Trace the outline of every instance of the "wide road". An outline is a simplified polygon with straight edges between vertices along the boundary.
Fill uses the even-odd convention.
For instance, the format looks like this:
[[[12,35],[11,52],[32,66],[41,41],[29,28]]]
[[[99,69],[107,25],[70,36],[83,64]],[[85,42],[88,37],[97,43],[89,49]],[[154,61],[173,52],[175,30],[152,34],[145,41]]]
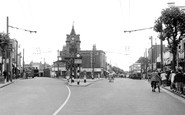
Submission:
[[[0,115],[51,115],[63,104],[67,97],[69,92],[65,85],[63,81],[61,80],[50,78],[40,78],[36,77],[38,78],[30,79],[16,80],[15,83],[0,89]]]
[[[93,83],[93,84],[86,87],[78,87],[72,86],[66,87],[65,82],[61,80],[57,79],[47,78],[33,78],[35,79],[18,80],[14,83],[10,85],[0,89],[0,115],[184,115],[185,111],[185,105],[183,101],[175,98],[167,93],[163,89],[160,93],[151,91],[151,88],[148,82],[144,80],[135,80],[124,78],[125,79],[117,78],[113,83],[109,83],[107,79],[104,79]]]
[[[151,89],[150,85],[147,81],[143,80],[136,80],[128,79],[124,78],[126,79],[116,79],[114,83],[110,83],[106,80],[99,81],[87,87],[70,87],[71,91],[71,96],[68,102],[64,108],[59,112],[59,115],[184,115],[185,113],[185,104],[181,101],[175,98],[164,91],[162,89],[161,93],[156,92],[152,92]]]

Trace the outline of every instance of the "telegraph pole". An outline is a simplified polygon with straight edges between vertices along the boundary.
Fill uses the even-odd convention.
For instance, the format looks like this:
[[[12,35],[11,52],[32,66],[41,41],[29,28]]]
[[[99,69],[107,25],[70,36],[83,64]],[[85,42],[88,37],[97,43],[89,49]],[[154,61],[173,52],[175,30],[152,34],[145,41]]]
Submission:
[[[93,45],[93,48],[91,54],[91,62],[92,74],[92,79],[94,79],[94,70],[95,58],[95,45]]]
[[[152,72],[153,70],[153,40],[152,35],[149,39],[151,40],[151,60]]]
[[[23,50],[23,73],[24,71],[24,62],[25,64],[24,59],[24,47]]]
[[[45,57],[44,60],[44,66],[43,75],[45,78]]]
[[[163,43],[162,39],[160,39],[161,45],[161,71],[163,71]],[[161,37],[164,37],[162,35],[162,31],[161,33]]]
[[[9,44],[8,52],[9,56],[9,63],[8,70],[7,68],[9,75],[8,73],[8,77],[9,77],[11,78],[7,78],[12,82],[12,50],[11,52],[12,48],[12,47],[10,43]],[[7,36],[9,40],[9,17],[7,17]]]
[[[58,66],[57,77],[59,77],[59,51],[58,49],[58,54],[57,59],[58,63],[57,64]]]

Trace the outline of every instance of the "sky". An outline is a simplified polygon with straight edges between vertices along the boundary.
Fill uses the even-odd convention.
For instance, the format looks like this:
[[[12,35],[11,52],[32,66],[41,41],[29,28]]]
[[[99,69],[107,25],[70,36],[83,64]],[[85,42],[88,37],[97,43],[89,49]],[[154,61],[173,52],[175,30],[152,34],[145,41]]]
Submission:
[[[145,49],[150,47],[150,42],[149,37],[153,36],[155,42],[159,45],[159,41],[157,38],[158,33],[155,32],[151,29],[129,33],[124,33],[125,30],[132,30],[153,27],[155,19],[159,17],[162,10],[168,7],[167,2],[174,2],[178,6],[185,6],[185,0],[1,0],[0,15],[0,32],[6,32],[6,17],[9,16],[9,25],[23,29],[37,31],[37,33],[31,33],[21,30],[9,28],[10,38],[18,40],[20,45],[19,52],[22,52],[25,48],[25,62],[28,63],[31,61],[38,62],[43,62],[45,58],[46,63],[52,64],[52,62],[57,60],[57,50],[61,50],[65,44],[66,38],[66,34],[70,34],[73,24],[77,34],[80,34],[81,46],[81,50],[91,50],[93,45],[96,44],[97,49],[105,51],[107,58],[107,62],[113,65],[121,68],[126,71],[128,70],[130,65],[137,61],[139,57],[144,56]]]

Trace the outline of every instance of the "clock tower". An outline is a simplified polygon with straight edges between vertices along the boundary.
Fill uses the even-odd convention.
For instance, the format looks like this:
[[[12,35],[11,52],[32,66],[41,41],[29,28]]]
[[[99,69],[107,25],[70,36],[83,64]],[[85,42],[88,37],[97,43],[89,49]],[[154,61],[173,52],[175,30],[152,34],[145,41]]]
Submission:
[[[74,24],[72,27],[71,33],[66,35],[67,36],[66,41],[66,48],[68,51],[69,53],[70,51],[70,47],[73,47],[73,44],[76,49],[76,53],[80,51],[80,45],[81,41],[80,40],[80,36],[78,33],[77,35],[74,28]]]
[[[81,58],[80,52],[81,48],[80,50],[80,43],[81,43],[80,39],[80,35],[75,33],[74,24],[72,27],[71,33],[66,35],[67,36],[66,41],[66,45],[63,49],[62,54],[61,52],[61,56],[63,56],[63,58],[66,64],[66,68],[67,72],[71,78],[73,77],[75,78],[79,78],[80,76],[80,74],[79,74],[81,70],[82,56]]]

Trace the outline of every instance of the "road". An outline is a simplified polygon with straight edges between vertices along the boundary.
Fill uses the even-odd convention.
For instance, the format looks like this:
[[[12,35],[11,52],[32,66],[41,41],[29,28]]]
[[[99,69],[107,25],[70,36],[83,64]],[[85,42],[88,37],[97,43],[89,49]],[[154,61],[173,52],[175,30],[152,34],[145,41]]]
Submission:
[[[18,80],[14,83],[10,85],[0,89],[0,115],[52,115],[66,99],[68,94],[68,91],[64,83],[60,80],[49,78],[33,78],[35,79],[30,79]]]
[[[72,93],[70,99],[67,104],[60,113],[60,115],[184,115],[185,111],[185,104],[170,95],[163,91],[161,91],[161,93],[156,92],[152,92],[150,86],[148,82],[143,80],[121,79],[116,79],[114,83],[110,83],[106,80],[100,81],[93,84],[88,87],[72,87],[70,88]]]
[[[162,90],[161,93],[156,92],[152,92],[150,86],[148,82],[144,80],[135,80],[124,78],[119,78],[115,79],[114,83],[109,83],[107,79],[101,80],[93,83],[93,84],[86,87],[76,87],[72,86],[67,88],[64,81],[56,79],[48,78],[33,78],[35,79],[20,80],[6,87],[0,89],[0,109],[1,115],[184,115],[185,111],[185,104],[181,101],[175,98]]]

